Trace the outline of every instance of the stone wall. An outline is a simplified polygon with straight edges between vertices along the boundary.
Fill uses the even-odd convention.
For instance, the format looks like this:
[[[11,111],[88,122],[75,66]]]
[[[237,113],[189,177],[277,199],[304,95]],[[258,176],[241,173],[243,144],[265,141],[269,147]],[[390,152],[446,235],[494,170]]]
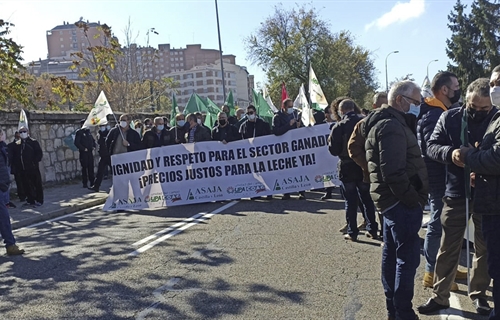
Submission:
[[[43,159],[40,164],[40,171],[44,184],[54,184],[67,181],[81,176],[81,167],[79,161],[79,155],[78,151],[73,151],[65,144],[64,139],[69,136],[80,127],[80,120],[87,118],[88,113],[76,112],[60,112],[40,111],[26,111],[29,126],[30,136],[39,141],[43,154]],[[0,126],[6,133],[6,143],[10,143],[14,138],[14,132],[17,131],[20,111],[0,111]],[[139,114],[131,116],[134,119],[154,118],[155,114]],[[108,119],[111,125],[115,124],[114,118],[108,115]],[[98,128],[90,128],[90,129],[95,138]],[[96,171],[99,158],[95,151],[95,161]],[[115,116],[119,119],[119,113]]]

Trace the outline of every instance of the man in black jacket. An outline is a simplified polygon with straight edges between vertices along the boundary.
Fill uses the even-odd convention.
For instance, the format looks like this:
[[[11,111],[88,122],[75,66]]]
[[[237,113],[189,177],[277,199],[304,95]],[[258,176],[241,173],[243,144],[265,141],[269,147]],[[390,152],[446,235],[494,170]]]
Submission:
[[[43,155],[40,145],[37,140],[30,137],[27,128],[23,126],[19,130],[21,139],[17,141],[13,151],[13,164],[16,168],[14,169],[19,172],[21,177],[23,186],[24,186],[27,199],[27,202],[23,205],[41,206],[44,200],[41,176],[39,169],[39,163],[42,159]]]
[[[173,144],[177,144],[186,143],[185,135],[187,131],[187,128],[185,119],[185,115],[181,113],[178,113],[175,117],[175,125],[169,130],[170,138],[173,143]]]
[[[420,229],[423,215],[423,206],[427,203],[428,185],[426,168],[416,137],[414,124],[416,117],[409,112],[420,103],[420,88],[414,83],[410,81],[401,81],[392,86],[388,96],[389,105],[375,111],[368,116],[364,122],[364,135],[366,139],[366,155],[370,180],[370,190],[372,198],[384,216],[384,224],[383,228],[384,242],[382,257],[382,282],[386,298],[386,304],[389,319],[418,319],[412,308],[412,301],[414,294],[414,283],[416,270],[420,262],[420,238],[418,233]]]
[[[98,165],[98,168],[94,184],[88,189],[98,192],[104,176],[107,167],[111,164],[110,157],[105,141],[107,136],[109,132],[108,125],[101,125],[97,134],[97,141],[98,153],[100,157]]]
[[[0,234],[5,244],[7,253],[9,255],[20,255],[24,253],[24,250],[18,248],[16,244],[15,238],[12,231],[11,223],[9,213],[4,203],[0,203]],[[10,184],[10,175],[8,169],[8,157],[5,148],[0,148],[0,192],[8,192]],[[0,134],[4,133],[0,128]]]
[[[474,213],[482,216],[482,230],[487,249],[488,272],[493,280],[493,292],[494,308],[489,315],[489,319],[500,319],[500,313],[500,210],[500,112],[497,111],[493,117],[489,125],[482,142],[477,148],[461,147],[460,152],[455,154],[455,161],[459,166],[468,165],[472,171],[471,175],[471,179],[475,188],[473,209]],[[490,93],[492,104],[496,106],[500,106],[500,66],[496,66],[493,71],[490,80]]]
[[[124,114],[120,116],[119,123],[115,127],[111,129],[106,139],[106,146],[110,156],[118,154],[140,150],[142,149],[142,145],[140,135],[134,130],[130,128],[130,123],[131,119],[129,115]]]
[[[154,122],[154,126],[147,130],[144,134],[142,141],[144,148],[152,148],[165,146],[173,144],[169,131],[165,128],[164,121],[163,117],[157,117],[153,120]]]
[[[185,138],[186,142],[189,143],[199,142],[206,141],[211,141],[211,136],[210,131],[207,127],[200,124],[201,120],[194,114],[192,113],[187,116],[188,127],[186,131]],[[197,121],[200,120],[200,122]]]
[[[442,234],[441,215],[443,204],[442,198],[444,197],[446,168],[444,164],[430,159],[427,155],[427,142],[430,138],[438,120],[441,114],[449,109],[454,103],[458,102],[460,95],[460,88],[457,76],[450,72],[439,72],[433,79],[431,85],[433,97],[427,97],[420,106],[420,113],[418,117],[417,128],[417,137],[427,169],[429,180],[429,188],[430,220],[427,226],[427,230],[423,250],[426,261],[423,279],[423,286],[433,288],[434,268]],[[466,279],[466,273],[460,272],[457,278]],[[458,289],[456,284],[453,284],[452,292]]]
[[[271,134],[271,130],[269,124],[262,119],[258,118],[255,106],[249,105],[247,108],[247,115],[244,120],[239,127],[239,134],[241,135],[241,139],[248,139]]]
[[[82,182],[84,188],[88,188],[90,182],[90,186],[93,186],[95,178],[94,173],[94,160],[93,151],[96,145],[95,141],[88,127],[82,127],[86,120],[82,119],[80,122],[81,128],[76,131],[74,143],[79,151],[79,156],[80,162],[82,169]]]
[[[293,107],[293,101],[288,98],[282,101],[282,109],[274,115],[273,120],[273,133],[278,136],[284,134],[289,131],[301,127],[301,115]],[[301,200],[305,199],[305,191],[299,191],[299,199]],[[291,197],[289,193],[283,195],[282,200],[287,200]]]
[[[17,190],[17,194],[20,201],[23,202],[26,200],[26,196],[24,190],[20,173],[16,170],[16,166],[13,165],[13,158],[14,150],[16,143],[16,142],[20,140],[20,135],[18,131],[17,130],[14,134],[14,140],[10,143],[7,146],[8,153],[9,159],[9,164],[11,168],[11,174],[13,174],[15,179]]]
[[[219,141],[225,144],[234,141],[239,140],[238,130],[233,125],[229,124],[227,114],[224,112],[220,112],[218,115],[218,121],[217,125],[213,128],[211,133],[213,141]]]
[[[466,107],[450,109],[441,115],[427,145],[427,154],[430,158],[447,165],[446,178],[446,186],[443,211],[441,215],[442,229],[442,237],[434,271],[434,284],[432,297],[424,304],[418,307],[419,313],[426,314],[449,307],[450,290],[454,281],[462,247],[464,233],[466,229],[466,203],[465,170],[453,160],[454,154],[458,153],[462,142],[461,136],[463,116],[466,108],[468,113],[467,122],[468,141],[473,145],[480,144],[485,133],[486,129],[497,109],[492,106],[490,98],[489,81],[483,78],[474,81],[468,86],[466,96]],[[474,258],[469,295],[478,313],[484,314],[489,313],[490,308],[486,300],[486,291],[490,282],[487,270],[486,254],[486,247],[481,230],[481,215],[471,214],[475,226],[474,241]]]
[[[378,238],[377,234],[378,226],[375,220],[375,207],[370,195],[370,184],[363,182],[363,173],[361,168],[349,157],[347,147],[348,141],[353,131],[355,126],[362,119],[354,111],[356,106],[355,102],[349,99],[345,99],[340,104],[339,108],[342,114],[342,120],[334,125],[331,131],[329,139],[329,147],[330,153],[334,156],[338,156],[340,160],[338,164],[339,170],[339,177],[342,182],[342,189],[345,200],[346,220],[348,227],[344,239],[352,241],[357,241],[359,231],[357,227],[358,194],[362,204],[367,220],[366,230],[368,231],[367,236],[371,238]]]

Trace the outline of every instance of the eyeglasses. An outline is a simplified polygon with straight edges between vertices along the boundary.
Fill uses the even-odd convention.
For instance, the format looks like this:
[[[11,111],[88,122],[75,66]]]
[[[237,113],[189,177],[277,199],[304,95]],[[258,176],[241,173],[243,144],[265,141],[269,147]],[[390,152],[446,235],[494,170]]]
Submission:
[[[421,101],[419,101],[404,95],[401,96],[404,98],[410,100],[413,104],[417,105],[417,106],[421,104]]]

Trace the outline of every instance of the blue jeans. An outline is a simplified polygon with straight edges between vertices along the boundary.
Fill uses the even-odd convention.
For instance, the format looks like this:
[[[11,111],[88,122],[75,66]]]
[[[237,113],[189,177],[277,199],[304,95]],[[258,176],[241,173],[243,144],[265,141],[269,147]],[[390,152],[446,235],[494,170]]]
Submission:
[[[388,316],[399,320],[414,319],[415,314],[412,308],[412,301],[414,293],[414,281],[417,268],[420,262],[420,238],[418,234],[421,227],[423,212],[422,207],[410,208],[400,202],[399,204],[384,213],[384,225],[383,229],[384,239],[384,244],[382,256],[382,281],[386,298],[386,305],[388,312]]]
[[[436,259],[440,245],[442,235],[441,214],[444,204],[442,199],[444,196],[444,189],[441,193],[441,191],[433,192],[429,193],[430,211],[430,219],[427,228],[427,232],[425,238],[423,250],[426,261],[425,268],[425,272],[434,272],[435,265],[436,263]]]
[[[500,232],[499,234],[500,226],[500,215],[482,215],[482,231],[486,244],[488,256],[487,260],[488,264],[488,272],[493,281],[493,292],[494,307],[489,317],[489,320],[500,320]]]
[[[357,237],[359,231],[357,227],[357,218],[358,198],[360,199],[364,209],[365,217],[367,221],[367,225],[366,228],[369,233],[373,234],[377,234],[378,225],[375,219],[375,207],[369,191],[370,185],[361,181],[355,181],[353,182],[343,182],[342,187],[345,200],[345,205],[347,225],[348,225],[347,232],[351,237]]]
[[[9,213],[7,208],[4,203],[0,203],[0,234],[3,239],[6,246],[7,247],[15,244],[15,239],[13,234],[12,231]]]

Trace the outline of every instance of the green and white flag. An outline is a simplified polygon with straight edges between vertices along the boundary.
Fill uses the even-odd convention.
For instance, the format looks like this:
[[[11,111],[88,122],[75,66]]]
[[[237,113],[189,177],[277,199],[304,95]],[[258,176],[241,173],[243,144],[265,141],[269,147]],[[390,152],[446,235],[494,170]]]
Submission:
[[[297,97],[294,102],[294,108],[301,110],[301,121],[304,127],[305,126],[311,126],[315,124],[315,119],[314,119],[312,110],[309,105],[305,93],[304,85],[302,84],[299,90],[299,93]]]
[[[18,130],[22,127],[24,127],[29,130],[28,121],[26,114],[24,110],[25,109],[21,109],[20,114],[18,125]]]
[[[311,106],[313,109],[320,110],[324,110],[324,108],[328,106],[328,103],[320,86],[320,84],[316,77],[311,64],[310,66],[309,75],[309,93],[311,102]]]
[[[421,89],[421,93],[422,97],[426,98],[434,96],[433,95],[431,89],[431,84],[428,77],[426,76],[423,82]]]
[[[172,100],[172,108],[170,121],[170,125],[171,127],[175,127],[176,126],[176,122],[175,118],[178,111],[178,108],[176,100],[175,93],[173,93]]]
[[[267,89],[264,85],[263,90],[263,96],[266,101],[271,109],[274,113],[278,112],[278,110],[274,105],[269,95],[268,94]]]
[[[227,116],[234,116],[236,112],[236,109],[234,103],[234,99],[233,94],[231,90],[229,90],[229,93],[224,104],[228,106],[229,110],[229,115]]]
[[[90,112],[83,126],[84,127],[90,127],[104,125],[108,123],[107,119],[107,115],[112,115],[113,113],[111,108],[103,91],[101,91],[95,103],[93,108]]]

